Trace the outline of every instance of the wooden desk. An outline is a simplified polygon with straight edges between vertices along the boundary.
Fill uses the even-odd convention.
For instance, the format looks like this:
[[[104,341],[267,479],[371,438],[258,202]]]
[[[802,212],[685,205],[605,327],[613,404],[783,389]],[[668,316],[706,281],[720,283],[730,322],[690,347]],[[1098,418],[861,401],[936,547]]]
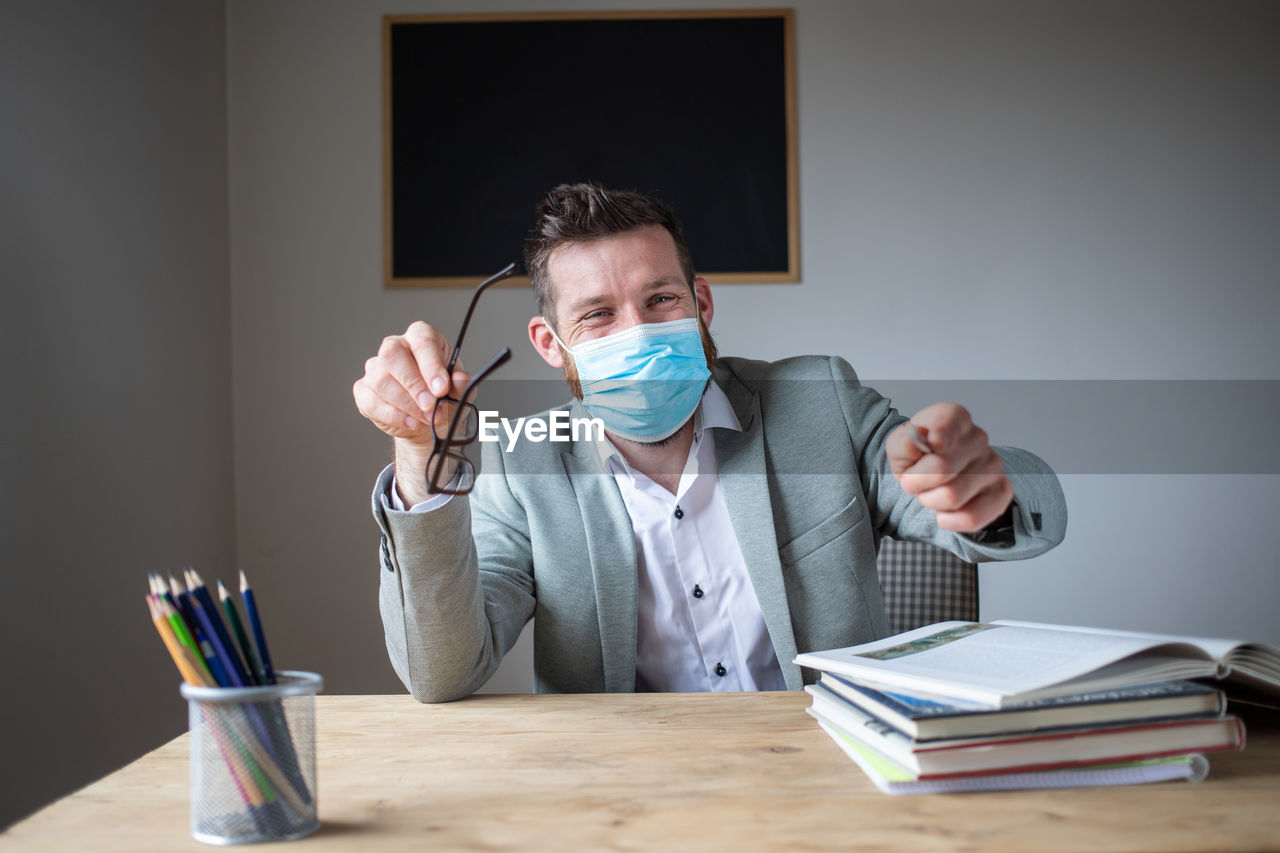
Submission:
[[[897,797],[882,796],[805,713],[807,694],[787,693],[701,695],[481,696],[448,705],[423,706],[406,696],[323,696],[317,697],[319,814],[324,827],[306,840],[286,843],[296,850],[547,849],[828,849],[955,850],[1280,850],[1280,732],[1274,724],[1252,728],[1245,752],[1213,753],[1207,782],[1057,791]],[[185,735],[12,827],[0,840],[4,849],[208,850],[187,836],[188,745]]]

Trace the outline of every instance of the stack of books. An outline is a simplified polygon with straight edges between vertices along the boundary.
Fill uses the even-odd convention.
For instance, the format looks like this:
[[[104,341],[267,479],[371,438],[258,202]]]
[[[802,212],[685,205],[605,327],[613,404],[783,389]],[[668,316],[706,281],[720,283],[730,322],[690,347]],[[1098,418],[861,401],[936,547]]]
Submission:
[[[865,645],[799,655],[796,663],[822,672],[817,682],[805,688],[813,699],[808,711],[840,747],[888,794],[1129,784],[1180,779],[1199,781],[1209,772],[1204,752],[1244,748],[1244,723],[1228,712],[1224,691],[1191,679],[1217,679],[1254,697],[1280,695],[1280,648],[1271,645],[1011,621],[939,623]]]

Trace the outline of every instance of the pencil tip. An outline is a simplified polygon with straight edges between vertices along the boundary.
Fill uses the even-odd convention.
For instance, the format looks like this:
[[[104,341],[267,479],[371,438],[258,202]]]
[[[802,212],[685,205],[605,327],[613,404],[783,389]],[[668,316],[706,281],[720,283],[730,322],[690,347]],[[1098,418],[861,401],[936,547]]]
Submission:
[[[248,588],[248,584],[246,576],[244,570],[239,570],[240,587],[242,592]]]

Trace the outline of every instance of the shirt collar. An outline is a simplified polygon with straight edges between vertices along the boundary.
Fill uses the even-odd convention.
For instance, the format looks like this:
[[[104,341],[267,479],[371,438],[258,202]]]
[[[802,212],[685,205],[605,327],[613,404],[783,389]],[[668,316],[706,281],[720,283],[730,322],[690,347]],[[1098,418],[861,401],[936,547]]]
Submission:
[[[740,432],[742,428],[729,400],[724,392],[714,380],[710,380],[694,416],[694,449],[700,445],[705,428],[722,428]],[[596,448],[607,471],[631,473],[630,468],[623,456],[607,437],[601,442],[595,442]]]

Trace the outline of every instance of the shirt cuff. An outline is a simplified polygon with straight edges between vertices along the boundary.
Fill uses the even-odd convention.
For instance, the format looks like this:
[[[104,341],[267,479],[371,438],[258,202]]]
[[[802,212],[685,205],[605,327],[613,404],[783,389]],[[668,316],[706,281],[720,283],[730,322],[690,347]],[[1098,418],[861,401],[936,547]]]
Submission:
[[[424,513],[440,508],[449,502],[453,495],[445,493],[440,493],[431,496],[407,509],[396,485],[396,479],[393,474],[390,485],[389,503],[391,508],[397,511],[416,513]],[[456,488],[460,481],[461,469],[459,468],[446,488]]]
[[[960,534],[973,542],[997,548],[1007,548],[1012,546],[1016,541],[1014,517],[1018,509],[1017,501],[1012,499],[1004,513],[982,530],[971,533]]]

